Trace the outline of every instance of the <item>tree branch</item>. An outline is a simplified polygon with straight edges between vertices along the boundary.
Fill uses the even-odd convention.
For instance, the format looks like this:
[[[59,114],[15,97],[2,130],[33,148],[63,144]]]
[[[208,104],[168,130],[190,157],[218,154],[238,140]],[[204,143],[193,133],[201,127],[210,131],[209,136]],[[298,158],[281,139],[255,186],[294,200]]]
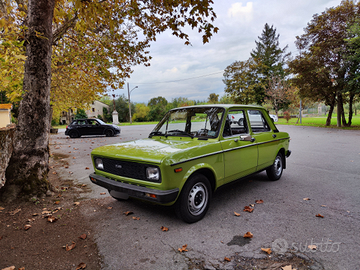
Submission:
[[[54,31],[53,36],[53,40],[52,45],[56,45],[56,44],[64,35],[69,29],[74,27],[77,21],[78,17],[77,13],[75,13],[74,17],[71,19],[66,19],[66,21],[58,28]]]

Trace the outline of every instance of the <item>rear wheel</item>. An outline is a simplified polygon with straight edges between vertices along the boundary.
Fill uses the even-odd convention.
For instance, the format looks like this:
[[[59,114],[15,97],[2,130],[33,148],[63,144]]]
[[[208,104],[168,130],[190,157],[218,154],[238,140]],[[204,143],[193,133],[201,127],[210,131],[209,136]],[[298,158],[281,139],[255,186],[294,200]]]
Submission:
[[[80,135],[78,131],[74,130],[70,131],[69,134],[70,138],[76,138],[80,137]]]
[[[198,221],[202,219],[205,215],[208,209],[211,198],[211,193],[212,193],[210,184],[207,178],[203,175],[199,174],[195,174],[188,180],[184,186],[178,199],[175,206],[176,208],[176,214],[183,220],[188,223],[193,223]]]
[[[266,170],[268,178],[273,181],[279,180],[282,175],[283,171],[283,155],[279,152],[276,157],[274,162],[272,166],[271,166]]]
[[[106,138],[107,137],[111,137],[115,135],[114,134],[113,130],[109,129],[105,131]]]

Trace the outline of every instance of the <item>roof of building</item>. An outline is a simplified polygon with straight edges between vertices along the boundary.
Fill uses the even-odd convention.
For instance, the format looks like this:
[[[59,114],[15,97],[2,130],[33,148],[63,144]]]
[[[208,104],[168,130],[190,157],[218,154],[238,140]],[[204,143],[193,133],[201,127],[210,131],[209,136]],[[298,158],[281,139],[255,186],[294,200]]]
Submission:
[[[12,109],[12,104],[0,104],[0,109],[9,109],[7,110]]]

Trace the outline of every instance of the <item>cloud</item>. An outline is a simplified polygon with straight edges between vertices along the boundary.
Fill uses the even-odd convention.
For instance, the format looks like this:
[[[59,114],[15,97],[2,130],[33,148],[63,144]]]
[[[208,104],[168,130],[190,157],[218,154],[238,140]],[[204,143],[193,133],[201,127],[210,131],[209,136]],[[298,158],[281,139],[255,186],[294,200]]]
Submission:
[[[228,17],[230,18],[239,19],[247,21],[251,21],[252,20],[253,8],[253,3],[251,2],[247,2],[245,7],[243,4],[239,2],[236,3],[233,3],[229,9],[228,10]]]

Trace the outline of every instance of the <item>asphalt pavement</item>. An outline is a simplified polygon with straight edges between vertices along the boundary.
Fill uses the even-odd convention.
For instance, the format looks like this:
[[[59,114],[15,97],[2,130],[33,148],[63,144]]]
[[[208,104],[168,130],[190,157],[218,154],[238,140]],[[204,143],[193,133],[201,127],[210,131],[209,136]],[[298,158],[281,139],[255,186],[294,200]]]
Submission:
[[[208,212],[204,219],[194,224],[186,224],[177,218],[172,208],[159,206],[141,202],[133,199],[119,202],[110,197],[106,190],[90,183],[88,176],[93,171],[90,156],[91,150],[97,146],[128,141],[146,137],[154,126],[124,126],[119,136],[108,138],[99,136],[74,139],[68,139],[60,129],[59,134],[50,136],[52,153],[67,161],[68,167],[57,171],[63,179],[70,179],[80,184],[87,184],[91,191],[85,194],[83,200],[99,198],[104,206],[112,207],[111,211],[103,212],[95,212],[90,209],[87,215],[95,228],[97,245],[103,258],[103,269],[188,269],[189,263],[202,263],[209,269],[234,269],[234,262],[225,262],[223,257],[230,257],[237,253],[248,257],[261,258],[267,256],[260,248],[271,248],[276,253],[292,252],[315,259],[326,269],[334,269],[349,270],[360,269],[360,233],[360,131],[343,130],[296,126],[279,126],[278,128],[289,133],[291,138],[290,145],[291,155],[287,160],[287,168],[279,181],[271,182],[263,172],[219,189],[214,195]],[[254,203],[253,213],[243,212],[243,207]],[[243,235],[247,232],[253,233],[251,240],[244,241]],[[177,250],[186,244],[188,251],[181,253]],[[124,211],[133,211],[133,216],[124,216]],[[161,230],[162,225],[170,230],[165,232]],[[255,204],[257,200],[263,200],[263,204]],[[234,216],[234,211],[240,213],[240,217]]]

